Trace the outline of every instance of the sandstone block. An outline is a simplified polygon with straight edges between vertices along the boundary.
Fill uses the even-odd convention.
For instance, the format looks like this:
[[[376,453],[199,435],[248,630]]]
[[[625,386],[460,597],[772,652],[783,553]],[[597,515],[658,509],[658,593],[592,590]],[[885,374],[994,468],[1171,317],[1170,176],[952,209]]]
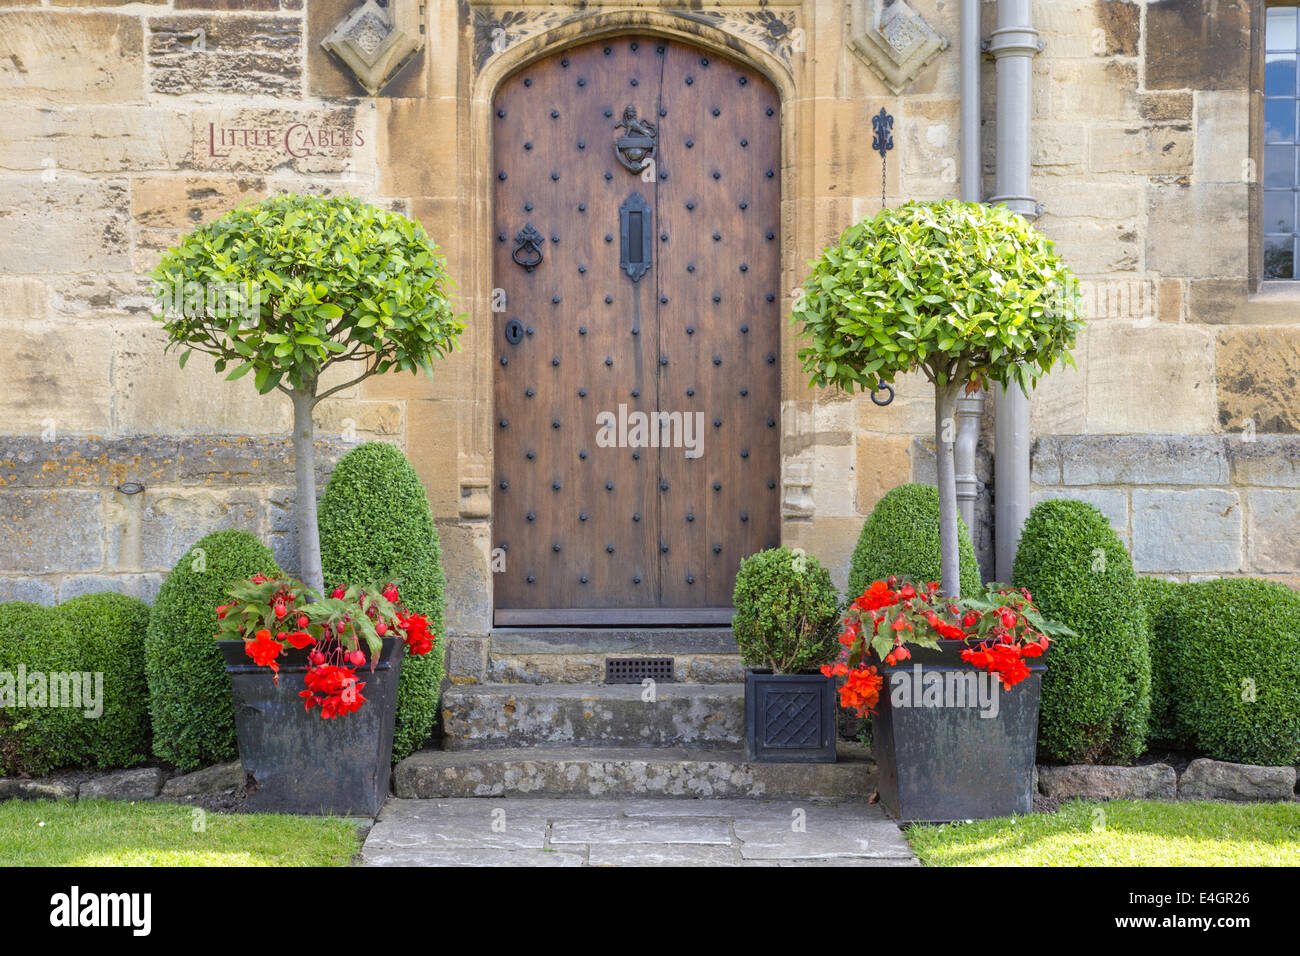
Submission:
[[[1177,792],[1177,774],[1167,763],[1131,767],[1086,765],[1054,766],[1038,766],[1039,791],[1046,796],[1061,799],[1080,797],[1098,799],[1173,799]]]
[[[146,49],[152,92],[168,94],[232,94],[298,97],[302,89],[302,24],[300,19],[285,17],[187,15],[149,18]]]
[[[101,497],[98,491],[0,491],[0,570],[31,573],[94,570],[101,568],[103,559]]]
[[[1132,494],[1133,561],[1139,572],[1235,572],[1242,568],[1242,518],[1240,497],[1234,492],[1220,490],[1170,491],[1135,489]]]
[[[0,269],[10,273],[34,274],[97,271],[128,271],[131,267],[129,232],[129,190],[126,181],[62,177],[50,183],[39,177],[17,176],[0,179],[0,208],[5,209],[5,228],[0,239]]]
[[[1218,422],[1224,429],[1232,431],[1245,430],[1260,433],[1280,432],[1293,433],[1300,432],[1300,391],[1295,386],[1300,377],[1300,328],[1234,328],[1219,332],[1216,351]]]
[[[1189,125],[1177,124],[1143,127],[1101,127],[1093,130],[1090,138],[1089,169],[1096,173],[1116,173],[1179,176],[1191,173],[1196,136]]]
[[[1145,236],[1147,269],[1169,276],[1231,276],[1243,274],[1246,268],[1245,251],[1248,240],[1248,187],[1243,183],[1234,184],[1188,185],[1167,184],[1151,186],[1148,202],[1148,227]]]
[[[1103,323],[1095,325],[1089,331],[1086,376],[1088,397],[1088,432],[1104,434],[1121,434],[1133,432],[1202,434],[1213,430],[1215,419],[1213,340],[1198,329],[1161,323],[1148,327]]]
[[[276,171],[308,175],[319,173],[352,173],[364,177],[375,170],[375,127],[372,110],[361,111],[357,106],[342,105],[329,107],[292,109],[234,108],[196,110],[194,117],[194,163],[198,169],[261,173]]]
[[[1192,761],[1179,780],[1178,794],[1181,799],[1249,801],[1288,801],[1294,798],[1297,770],[1293,767],[1270,767],[1233,763],[1202,758]]]
[[[1157,0],[1148,4],[1144,42],[1145,84],[1148,89],[1240,90],[1248,88],[1250,76],[1251,6],[1243,3],[1227,4],[1209,0]]]
[[[164,109],[85,106],[72,109],[51,106],[21,104],[8,108],[10,128],[0,144],[0,167],[15,170],[42,170],[46,176],[61,177],[65,171],[98,172],[177,168],[189,163],[193,142],[191,123],[186,114]]]
[[[157,768],[141,768],[118,771],[98,776],[81,784],[78,790],[78,800],[94,799],[132,801],[153,799],[158,796],[163,784],[163,771]]]
[[[0,99],[28,103],[115,103],[140,101],[144,94],[143,30],[139,17],[106,13],[62,12],[29,10],[0,12]]]
[[[1222,485],[1228,483],[1229,471],[1227,454],[1222,438],[1209,436],[1111,435],[1058,438],[1063,471],[1063,483],[1067,485]]]
[[[1300,524],[1300,490],[1271,490],[1257,489],[1247,493],[1249,557],[1250,564],[1255,570],[1266,573],[1294,573],[1300,570],[1300,538],[1295,533]]]

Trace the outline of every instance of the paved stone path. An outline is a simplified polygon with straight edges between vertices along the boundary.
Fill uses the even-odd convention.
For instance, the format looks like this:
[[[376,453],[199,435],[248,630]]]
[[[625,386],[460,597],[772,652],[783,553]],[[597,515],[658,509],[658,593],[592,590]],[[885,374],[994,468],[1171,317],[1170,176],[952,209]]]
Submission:
[[[720,799],[606,799],[505,797],[414,800],[391,798],[365,840],[361,858],[365,866],[718,866],[761,865],[900,866],[919,865],[897,825],[878,807],[859,801]]]

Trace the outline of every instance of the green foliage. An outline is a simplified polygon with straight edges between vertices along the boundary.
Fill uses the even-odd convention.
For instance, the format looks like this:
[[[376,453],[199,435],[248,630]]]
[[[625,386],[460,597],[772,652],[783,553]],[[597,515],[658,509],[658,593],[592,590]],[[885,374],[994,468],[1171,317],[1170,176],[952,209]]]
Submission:
[[[215,639],[217,628],[216,607],[226,604],[229,585],[257,574],[276,576],[280,573],[271,551],[248,531],[224,530],[209,534],[183,555],[160,589],[151,613],[145,644],[145,668],[149,686],[155,754],[182,769],[188,770],[236,758],[237,748],[230,686]]]
[[[834,385],[848,392],[893,382],[898,374],[920,369],[939,387],[954,382],[1018,384],[1025,392],[1062,357],[1067,363],[1078,331],[1075,279],[1048,241],[1022,218],[1004,207],[953,201],[913,202],[884,210],[844,231],[838,243],[825,249],[795,302],[792,319],[809,343],[798,354],[814,386]]]
[[[73,598],[56,608],[77,643],[81,663],[77,670],[103,674],[102,715],[86,722],[87,748],[83,763],[104,769],[130,766],[148,759],[150,747],[149,695],[145,669],[144,649],[151,608],[142,600],[114,593],[97,593]]]
[[[875,580],[886,580],[891,575],[919,586],[941,579],[941,559],[939,525],[939,497],[936,487],[920,484],[903,484],[892,489],[882,497],[866,520],[851,558],[848,583],[848,596],[856,600]],[[958,527],[961,595],[970,596],[982,591],[979,570],[969,532],[958,514]]]
[[[1156,621],[1159,662],[1173,710],[1173,739],[1180,744],[1214,759],[1265,765],[1290,765],[1300,760],[1300,595],[1280,583],[1246,578],[1228,578],[1179,586]]]
[[[28,679],[28,707],[18,708],[8,701],[0,709],[0,772],[9,775],[21,773],[40,775],[61,767],[119,768],[137,764],[148,757],[150,731],[143,651],[149,608],[143,601],[116,593],[82,595],[54,608],[19,602],[0,604],[0,671],[16,675],[21,664]],[[44,706],[33,706],[31,677],[40,674]],[[18,689],[0,682],[0,697]],[[56,698],[78,706],[50,706]],[[75,690],[69,678],[77,677]],[[90,686],[83,679],[92,674]]]
[[[1169,657],[1173,646],[1167,621],[1167,617],[1172,603],[1177,599],[1183,586],[1179,583],[1151,577],[1138,577],[1137,584],[1139,598],[1144,610],[1144,622],[1148,635],[1152,665],[1151,710],[1147,740],[1154,742],[1175,743],[1173,692],[1169,682],[1170,664]]]
[[[830,662],[839,650],[838,637],[841,606],[828,572],[815,557],[782,547],[758,552],[742,561],[736,580],[733,599],[735,610],[732,628],[744,665],[755,668],[769,668],[776,673],[796,673]]]
[[[66,708],[32,707],[16,708],[17,687],[0,686],[6,706],[0,709],[0,771],[7,775],[23,773],[41,775],[56,767],[77,765],[84,750],[84,719],[80,713]],[[0,603],[0,670],[16,676],[20,664],[28,672],[52,673],[75,670],[76,656],[72,632],[58,609],[22,602]],[[7,699],[10,691],[16,695],[12,704]]]
[[[415,471],[400,450],[385,442],[370,442],[351,450],[335,467],[319,506],[322,561],[327,591],[340,584],[380,585],[396,580],[402,602],[410,612],[426,615],[435,638],[433,651],[421,657],[406,657],[402,664],[394,740],[394,759],[400,759],[426,743],[435,722],[445,669],[446,640],[444,591],[445,584],[439,539],[424,489]]]
[[[313,394],[322,369],[333,362],[361,362],[366,374],[427,369],[433,357],[447,354],[463,327],[450,308],[450,285],[443,258],[418,222],[347,196],[320,197],[285,194],[244,205],[190,232],[177,247],[168,251],[152,274],[170,344],[182,347],[182,366],[194,350],[214,356],[218,373],[233,365],[228,380],[252,373],[259,394],[286,387]]]
[[[1046,659],[1048,668],[1042,686],[1039,734],[1040,753],[1051,760],[1067,763],[1130,763],[1145,750],[1150,707],[1151,663],[1145,618],[1130,557],[1103,514],[1090,504],[1073,500],[1051,499],[1034,506],[1022,532],[1013,572],[1014,586],[1028,589],[1040,612],[1067,625],[1076,633],[1056,639]]]

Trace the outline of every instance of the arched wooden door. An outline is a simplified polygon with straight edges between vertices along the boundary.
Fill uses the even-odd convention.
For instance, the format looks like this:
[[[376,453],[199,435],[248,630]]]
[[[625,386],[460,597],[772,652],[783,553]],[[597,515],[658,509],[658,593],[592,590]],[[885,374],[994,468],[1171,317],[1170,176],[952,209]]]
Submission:
[[[493,101],[494,283],[505,309],[494,312],[494,544],[505,550],[505,571],[494,575],[496,625],[700,624],[729,622],[735,574],[742,557],[779,543],[779,221],[780,103],[774,87],[755,70],[681,42],[653,36],[626,36],[570,48],[534,63],[505,81]]]

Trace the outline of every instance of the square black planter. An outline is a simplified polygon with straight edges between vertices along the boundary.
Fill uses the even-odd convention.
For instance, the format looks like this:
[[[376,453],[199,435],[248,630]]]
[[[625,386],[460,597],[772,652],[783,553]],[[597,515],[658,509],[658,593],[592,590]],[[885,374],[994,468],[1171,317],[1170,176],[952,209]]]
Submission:
[[[835,684],[833,679],[819,674],[775,674],[769,670],[745,669],[745,738],[747,759],[754,762],[795,763],[813,762],[834,763],[836,758]]]
[[[373,673],[369,660],[355,669],[358,679],[365,682],[366,703],[355,712],[331,719],[322,719],[319,710],[307,711],[299,694],[304,688],[303,677],[308,668],[307,650],[288,649],[281,657],[278,685],[268,668],[257,666],[247,657],[243,641],[218,641],[230,679],[240,758],[249,785],[244,806],[253,811],[287,813],[376,816],[389,793],[397,688],[405,648],[394,637],[385,637]]]
[[[1046,669],[1043,657],[1027,662],[1031,676],[1005,691],[994,677],[967,664],[959,657],[967,642],[945,642],[936,650],[911,646],[912,659],[894,666],[876,664],[884,679],[872,729],[881,803],[896,819],[906,822],[943,822],[1024,814],[1032,811],[1041,678]],[[941,684],[927,696],[924,682],[932,674]]]

